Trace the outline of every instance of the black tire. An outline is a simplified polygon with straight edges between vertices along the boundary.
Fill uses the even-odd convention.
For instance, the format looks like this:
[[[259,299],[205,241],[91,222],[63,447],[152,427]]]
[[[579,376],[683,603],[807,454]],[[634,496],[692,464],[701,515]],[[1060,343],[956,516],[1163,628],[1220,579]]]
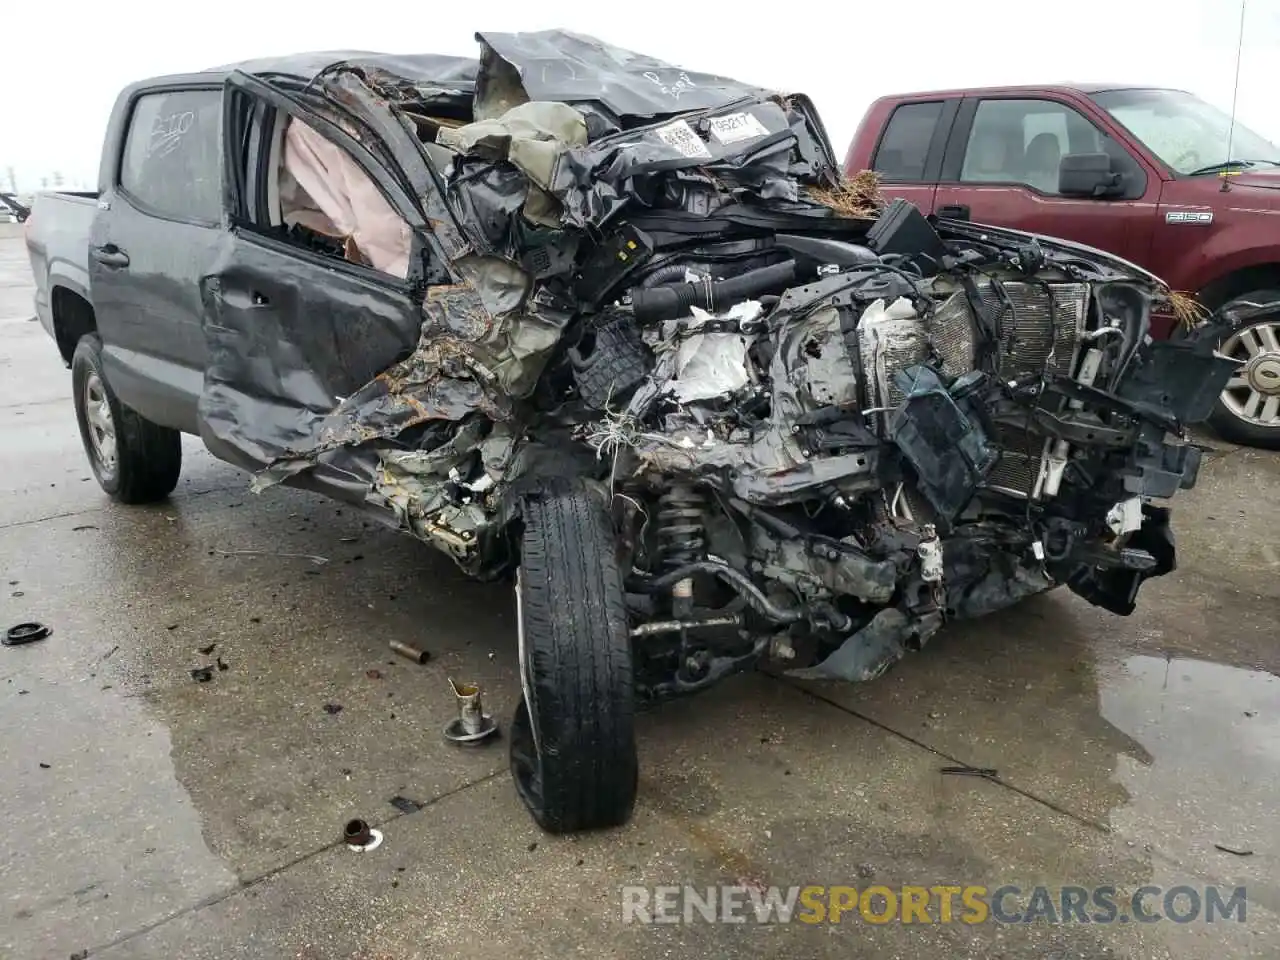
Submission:
[[[630,641],[612,523],[601,501],[581,488],[561,488],[531,495],[524,504],[521,562],[516,581],[520,627],[522,685],[525,691],[513,720],[510,742],[511,769],[517,792],[536,822],[546,831],[557,834],[622,825],[631,817],[637,792],[638,766],[634,730],[634,697]]]
[[[1209,423],[1220,436],[1229,441],[1248,446],[1269,449],[1280,449],[1280,420],[1273,427],[1244,419],[1228,402],[1229,389],[1219,398],[1209,419]],[[1239,301],[1266,303],[1280,300],[1280,290],[1259,290],[1232,299],[1226,306]],[[1220,347],[1234,335],[1265,324],[1275,325],[1274,317],[1243,322],[1226,332]]]
[[[102,344],[98,334],[85,334],[78,342],[72,360],[72,381],[76,416],[86,454],[96,478],[103,490],[117,501],[128,504],[141,504],[165,499],[176,486],[181,471],[181,436],[179,431],[154,424],[120,402],[106,379],[101,358]],[[86,389],[91,384],[107,404],[114,435],[114,459],[106,458],[91,433],[95,428],[90,423]]]

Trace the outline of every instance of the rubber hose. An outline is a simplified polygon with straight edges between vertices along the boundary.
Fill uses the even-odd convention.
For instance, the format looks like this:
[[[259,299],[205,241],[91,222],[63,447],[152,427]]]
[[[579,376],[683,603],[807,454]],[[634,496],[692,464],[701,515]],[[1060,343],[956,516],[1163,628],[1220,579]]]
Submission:
[[[757,295],[784,288],[795,279],[796,264],[793,259],[739,275],[719,282],[677,283],[635,290],[632,295],[632,303],[635,319],[641,323],[651,323],[683,316],[694,306],[704,309],[713,309],[718,305],[729,306]]]
[[[688,264],[679,263],[660,266],[642,280],[639,285],[643,288],[652,288],[657,286],[670,284],[682,281],[687,271],[691,269],[697,272],[706,265],[700,264]]]

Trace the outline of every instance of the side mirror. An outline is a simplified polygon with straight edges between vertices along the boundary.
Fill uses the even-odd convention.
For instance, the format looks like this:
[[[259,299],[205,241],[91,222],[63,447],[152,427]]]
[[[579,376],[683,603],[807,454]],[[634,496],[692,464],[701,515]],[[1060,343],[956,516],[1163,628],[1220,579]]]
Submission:
[[[1118,192],[1121,185],[1121,174],[1112,171],[1111,158],[1106,153],[1066,154],[1061,158],[1059,172],[1059,195],[1070,197],[1104,198]]]

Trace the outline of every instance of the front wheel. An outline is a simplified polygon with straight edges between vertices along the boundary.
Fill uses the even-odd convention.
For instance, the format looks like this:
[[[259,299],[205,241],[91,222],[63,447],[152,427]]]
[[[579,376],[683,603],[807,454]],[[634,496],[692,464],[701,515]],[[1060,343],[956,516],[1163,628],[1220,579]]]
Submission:
[[[1241,367],[1229,380],[1210,417],[1210,423],[1224,439],[1245,445],[1280,450],[1280,307],[1276,313],[1244,322],[1226,333],[1220,347],[1221,352],[1241,363]],[[1257,303],[1280,301],[1280,291],[1268,290],[1244,295],[1236,300]]]
[[[638,764],[634,731],[634,699],[630,638],[612,525],[603,504],[584,489],[573,487],[532,494],[524,504],[521,564],[516,576],[522,697],[516,711],[509,740],[511,767],[517,793],[538,825],[556,834],[622,825],[631,817],[638,785]]]

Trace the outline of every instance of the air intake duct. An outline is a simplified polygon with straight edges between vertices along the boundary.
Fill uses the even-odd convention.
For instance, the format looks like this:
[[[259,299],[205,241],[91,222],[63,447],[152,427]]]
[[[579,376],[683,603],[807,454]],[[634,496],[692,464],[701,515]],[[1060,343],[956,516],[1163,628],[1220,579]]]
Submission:
[[[683,282],[633,290],[632,305],[635,318],[639,323],[653,323],[686,315],[693,306],[708,310],[716,310],[754,297],[784,289],[795,279],[796,265],[795,260],[788,260],[720,281]]]

